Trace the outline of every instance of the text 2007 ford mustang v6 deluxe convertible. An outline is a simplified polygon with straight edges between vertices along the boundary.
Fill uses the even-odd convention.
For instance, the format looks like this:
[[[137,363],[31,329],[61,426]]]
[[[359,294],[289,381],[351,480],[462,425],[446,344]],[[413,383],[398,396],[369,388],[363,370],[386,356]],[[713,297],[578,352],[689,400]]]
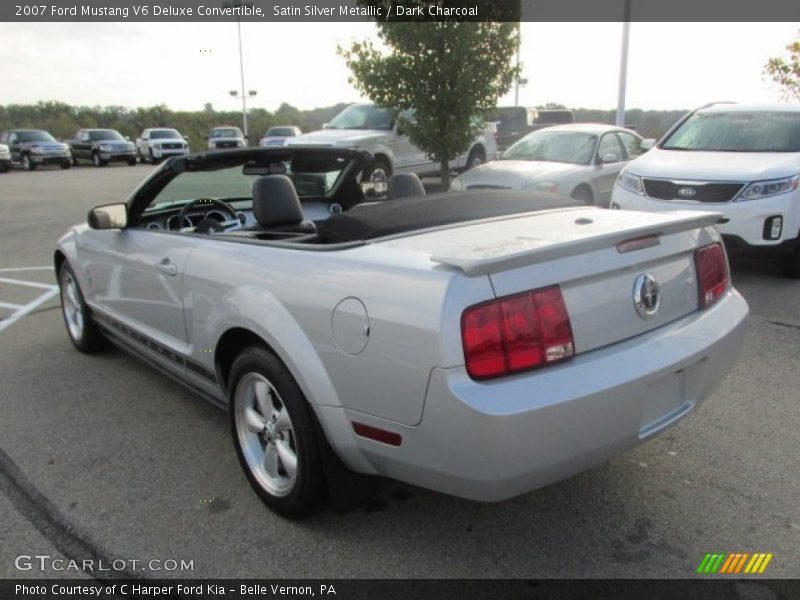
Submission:
[[[742,341],[747,304],[732,286],[714,212],[649,213],[600,210],[549,194],[478,190],[426,196],[413,175],[390,178],[387,199],[376,202],[374,184],[358,184],[372,157],[361,151],[298,147],[237,150],[171,159],[154,172],[125,202],[92,209],[88,225],[75,227],[60,239],[55,255],[65,321],[70,338],[79,351],[97,351],[110,339],[230,410],[233,440],[247,478],[264,501],[283,515],[299,516],[312,510],[337,471],[342,478],[378,474],[481,502],[502,500],[571,475],[655,435],[685,416],[710,393],[733,364]]]

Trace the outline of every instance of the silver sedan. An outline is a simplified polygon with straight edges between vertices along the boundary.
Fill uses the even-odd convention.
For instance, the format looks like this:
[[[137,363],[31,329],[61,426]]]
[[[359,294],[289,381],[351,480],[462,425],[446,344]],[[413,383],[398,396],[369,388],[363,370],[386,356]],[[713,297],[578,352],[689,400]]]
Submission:
[[[455,191],[466,189],[526,189],[556,193],[574,198],[590,205],[608,207],[613,186],[621,169],[631,160],[642,154],[653,143],[628,129],[600,124],[568,124],[540,129],[525,136],[505,151],[500,159],[466,171],[452,181],[450,189]]]

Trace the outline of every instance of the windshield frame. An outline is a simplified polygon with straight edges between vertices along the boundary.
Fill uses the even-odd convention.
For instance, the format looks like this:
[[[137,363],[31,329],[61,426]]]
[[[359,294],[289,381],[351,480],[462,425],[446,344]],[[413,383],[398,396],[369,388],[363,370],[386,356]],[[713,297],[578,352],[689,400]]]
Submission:
[[[154,129],[149,132],[149,139],[153,140],[154,139],[158,140],[171,139],[183,139],[180,133],[176,129],[164,128],[162,129]],[[176,135],[153,135],[156,134],[161,134],[165,132],[173,133]]]
[[[347,107],[337,114],[327,125],[326,129],[341,130],[366,131],[372,130],[392,131],[396,124],[399,112],[398,110],[379,106],[374,104],[354,104]],[[363,126],[354,126],[346,127],[336,126],[335,122],[340,119],[345,120],[345,116],[355,113],[358,111],[367,111],[389,113],[392,117],[388,127],[368,126],[366,118]]]

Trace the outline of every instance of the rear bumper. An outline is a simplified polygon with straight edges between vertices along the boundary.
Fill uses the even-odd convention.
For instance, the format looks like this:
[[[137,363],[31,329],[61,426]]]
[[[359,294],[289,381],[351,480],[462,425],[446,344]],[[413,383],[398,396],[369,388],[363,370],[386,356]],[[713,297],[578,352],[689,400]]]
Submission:
[[[768,260],[780,259],[791,255],[797,247],[800,242],[800,238],[787,239],[776,245],[754,245],[749,243],[739,236],[724,234],[723,239],[729,256],[734,257],[744,257]]]
[[[348,411],[347,418],[398,432],[404,437],[399,448],[356,437],[356,443],[376,473],[438,491],[479,501],[501,501],[567,477],[606,460],[654,436],[680,420],[704,400],[734,364],[743,339],[748,306],[736,290],[732,290],[710,310],[688,316],[662,328],[615,345],[585,353],[562,365],[489,383],[476,383],[468,377],[463,367],[432,370],[422,420],[418,426],[403,427]]]

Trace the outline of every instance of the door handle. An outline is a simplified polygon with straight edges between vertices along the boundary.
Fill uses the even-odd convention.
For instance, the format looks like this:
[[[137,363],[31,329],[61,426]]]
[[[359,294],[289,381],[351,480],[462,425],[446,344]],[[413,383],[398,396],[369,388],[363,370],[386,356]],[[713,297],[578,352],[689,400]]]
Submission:
[[[160,271],[165,274],[171,276],[176,276],[178,272],[178,268],[174,264],[170,263],[169,258],[164,258],[157,266]]]

